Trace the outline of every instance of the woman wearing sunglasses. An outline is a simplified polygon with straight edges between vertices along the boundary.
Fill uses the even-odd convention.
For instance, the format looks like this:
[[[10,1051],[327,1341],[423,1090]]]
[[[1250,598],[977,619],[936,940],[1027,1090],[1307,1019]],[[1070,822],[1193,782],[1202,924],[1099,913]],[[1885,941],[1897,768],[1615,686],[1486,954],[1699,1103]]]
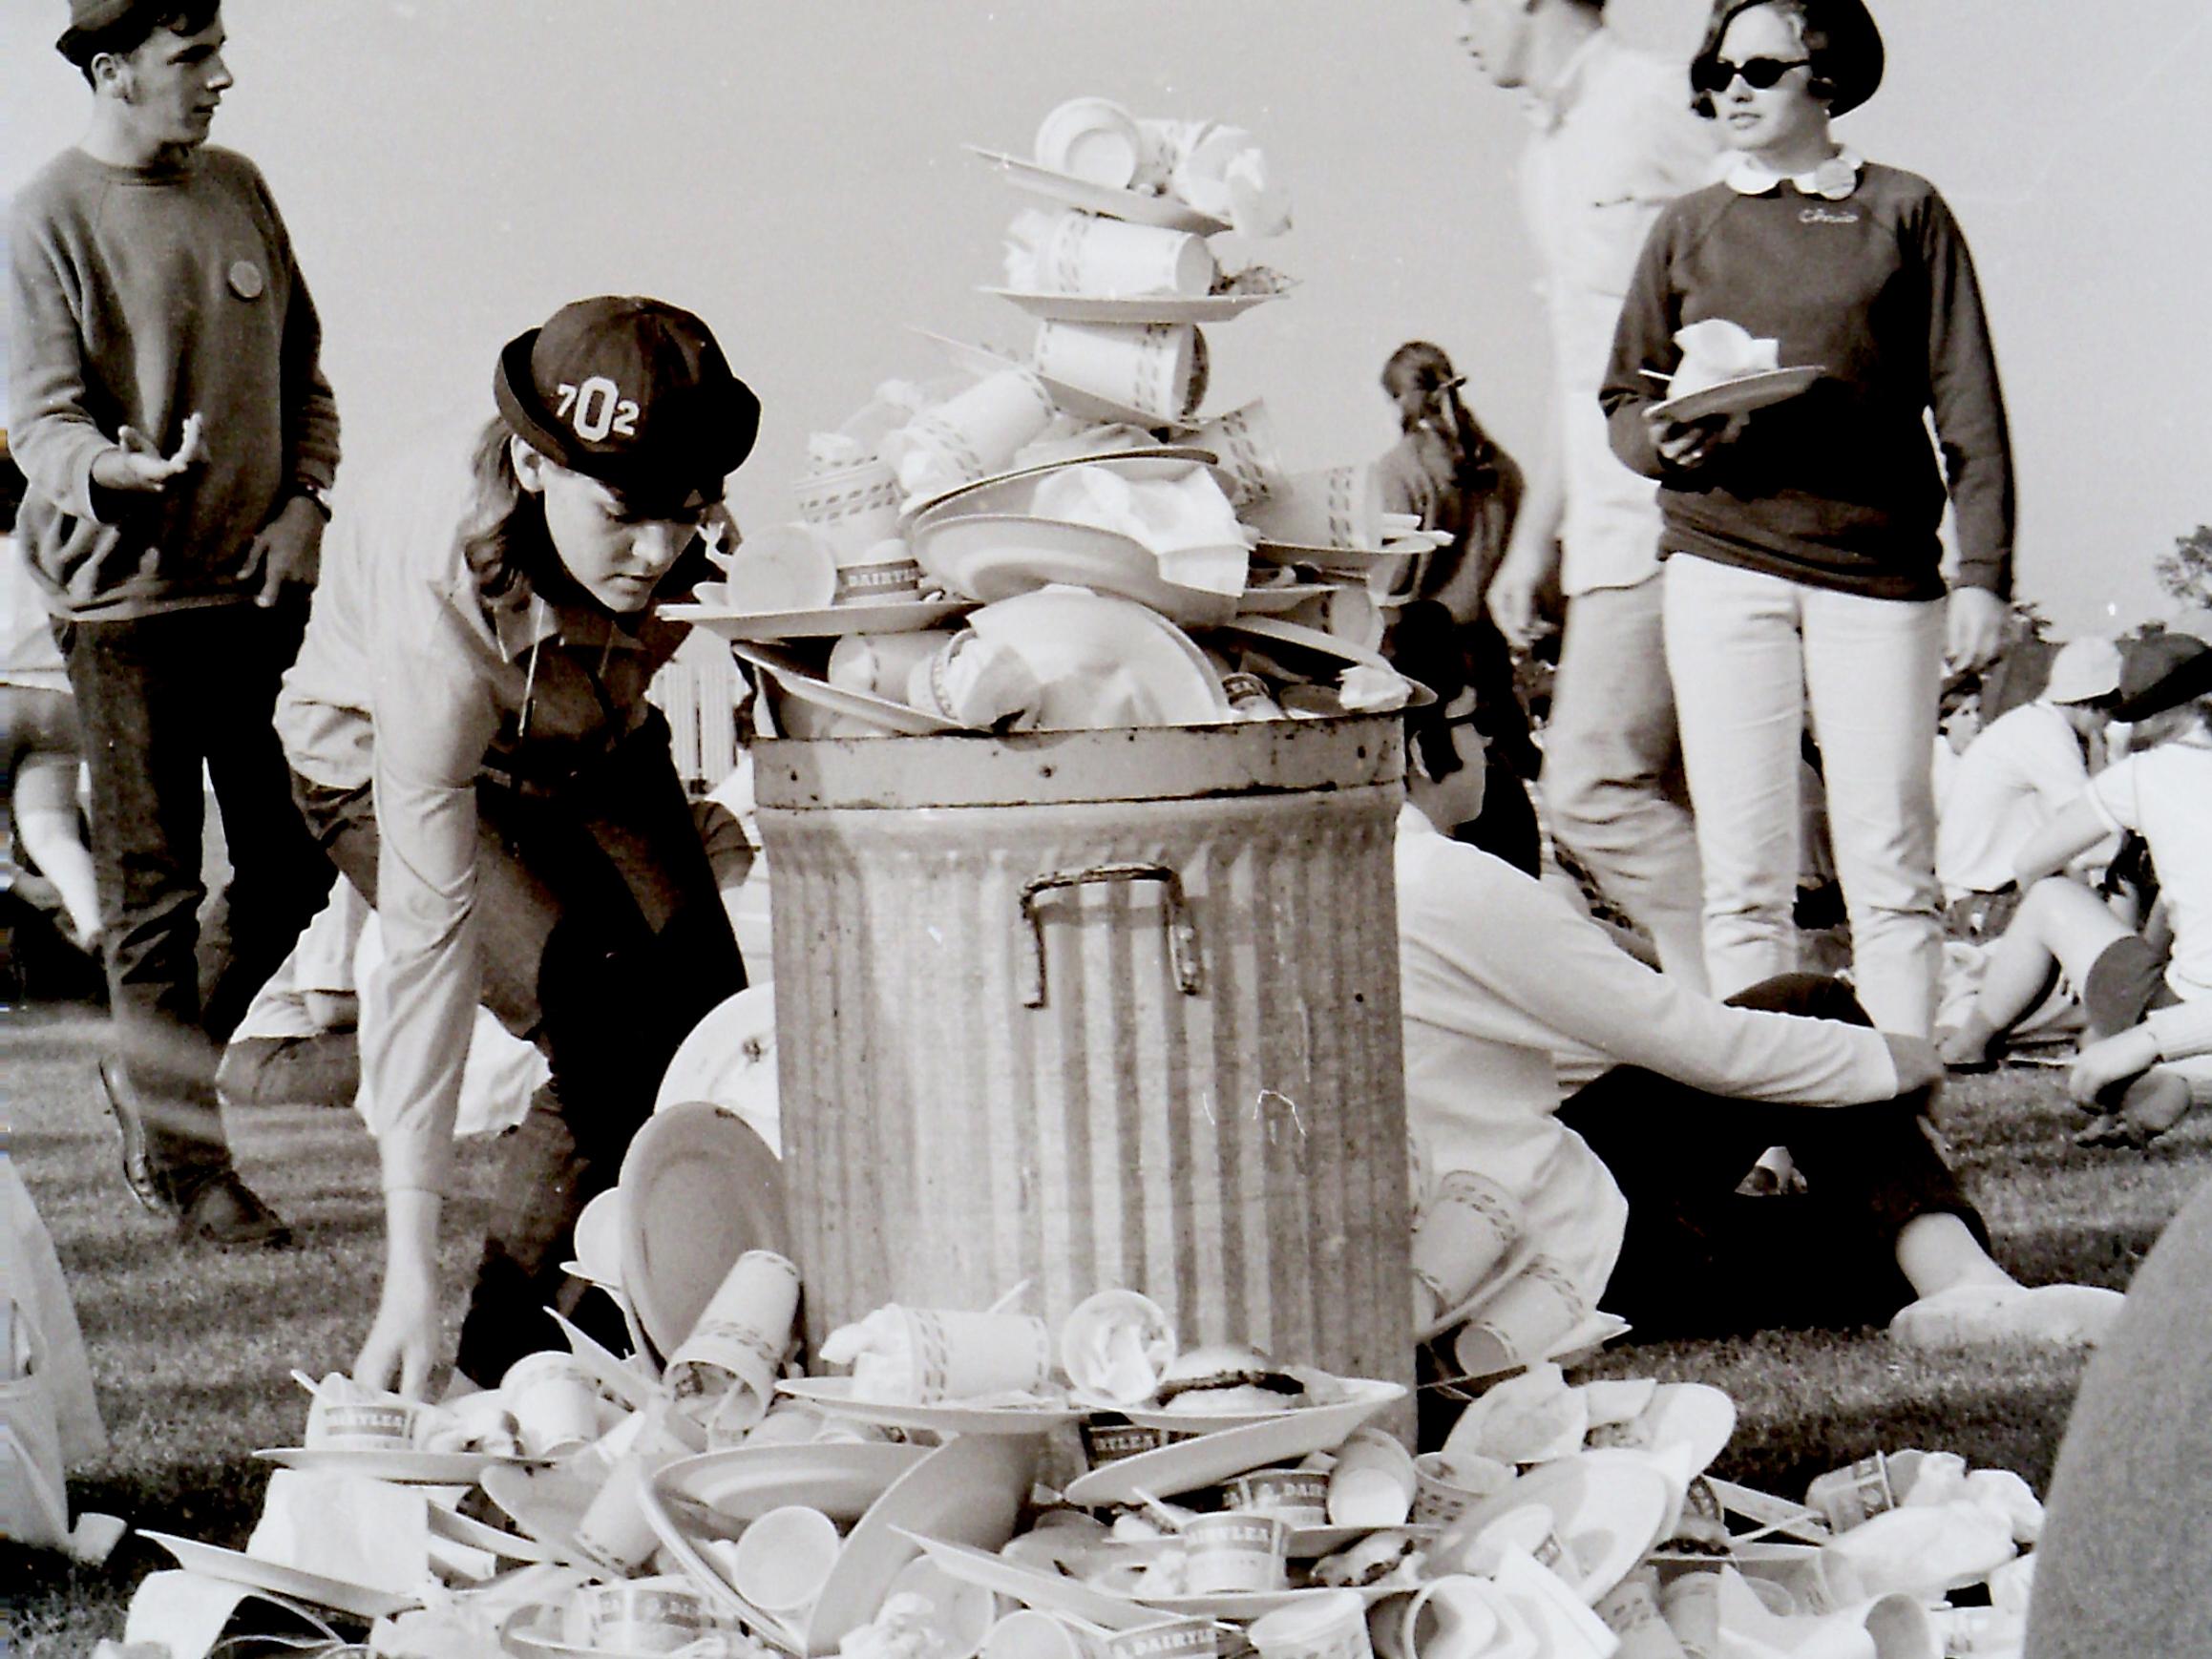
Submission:
[[[1879,85],[1885,56],[1877,29],[1860,0],[1721,0],[1691,70],[1696,107],[1719,125],[1736,155],[1723,181],[1677,200],[1654,223],[1623,309],[1602,398],[1616,452],[1661,486],[1666,640],[1705,875],[1705,952],[1714,993],[1723,997],[1796,965],[1792,907],[1799,868],[1798,752],[1807,707],[1822,758],[1835,856],[1852,929],[1857,994],[1881,1029],[1925,1036],[1931,1027],[1942,941],[1929,766],[1943,669],[1978,670],[1996,654],[2011,578],[2013,492],[2006,416],[1970,256],[1946,202],[1924,178],[1867,161],[1831,136],[1830,119],[1863,103]],[[1810,388],[1768,406],[1677,420],[1661,407],[1682,355],[1676,330],[1715,318],[1778,343],[1780,367],[1819,366]],[[1948,488],[1962,556],[1948,598],[1938,537]]]
[[[541,1310],[561,1288],[577,1213],[614,1180],[675,1048],[698,1018],[745,984],[734,939],[647,685],[686,630],[654,613],[711,572],[702,536],[723,530],[723,482],[753,447],[760,407],[699,318],[656,300],[609,297],[577,302],[506,346],[494,376],[495,416],[421,447],[334,520],[303,650],[284,684],[277,720],[304,810],[339,869],[377,905],[386,949],[379,990],[390,1018],[363,1035],[363,1072],[373,1100],[386,1201],[387,1262],[379,1309],[355,1368],[359,1381],[421,1394],[436,1353],[440,1323],[435,1253],[463,1064],[478,999],[548,1058],[552,1075],[506,1148],[454,1367],[462,1379],[489,1386],[550,1334]]]

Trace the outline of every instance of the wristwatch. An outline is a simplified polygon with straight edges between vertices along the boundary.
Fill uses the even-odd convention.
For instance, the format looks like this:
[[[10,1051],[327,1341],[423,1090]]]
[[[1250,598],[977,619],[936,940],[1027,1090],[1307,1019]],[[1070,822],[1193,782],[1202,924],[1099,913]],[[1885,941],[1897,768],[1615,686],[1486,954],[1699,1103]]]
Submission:
[[[320,513],[327,524],[332,518],[332,510],[327,494],[321,486],[311,482],[301,482],[294,485],[293,494],[309,501]]]

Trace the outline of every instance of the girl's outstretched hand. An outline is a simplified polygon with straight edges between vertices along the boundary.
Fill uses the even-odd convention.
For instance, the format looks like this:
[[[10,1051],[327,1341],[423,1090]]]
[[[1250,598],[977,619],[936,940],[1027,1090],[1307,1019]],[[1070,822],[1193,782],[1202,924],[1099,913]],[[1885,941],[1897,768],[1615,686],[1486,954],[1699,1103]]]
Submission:
[[[411,1398],[424,1399],[440,1340],[440,1313],[435,1256],[440,1200],[436,1193],[407,1189],[387,1193],[388,1252],[377,1314],[354,1364],[353,1380],[367,1387],[395,1390]]]

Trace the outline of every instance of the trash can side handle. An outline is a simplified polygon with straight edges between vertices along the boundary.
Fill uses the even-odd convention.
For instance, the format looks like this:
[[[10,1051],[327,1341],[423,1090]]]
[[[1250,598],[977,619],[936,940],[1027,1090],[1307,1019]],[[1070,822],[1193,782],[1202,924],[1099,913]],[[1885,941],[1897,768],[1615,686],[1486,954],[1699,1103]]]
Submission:
[[[1030,928],[1033,970],[1030,988],[1022,1001],[1027,1008],[1043,1008],[1046,1002],[1046,958],[1043,919],[1037,903],[1043,894],[1057,890],[1113,882],[1148,880],[1162,882],[1166,894],[1165,924],[1179,989],[1187,996],[1199,996],[1203,987],[1203,971],[1195,925],[1189,913],[1179,873],[1171,868],[1158,863],[1119,863],[1051,872],[1025,881],[1021,892],[1019,910]]]

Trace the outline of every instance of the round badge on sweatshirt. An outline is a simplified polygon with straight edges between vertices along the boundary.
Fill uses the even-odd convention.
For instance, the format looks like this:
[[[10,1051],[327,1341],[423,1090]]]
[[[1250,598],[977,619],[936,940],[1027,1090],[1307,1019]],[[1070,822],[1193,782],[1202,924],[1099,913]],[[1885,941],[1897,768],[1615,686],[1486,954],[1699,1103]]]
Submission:
[[[261,268],[251,261],[242,259],[233,262],[228,269],[228,281],[235,293],[242,299],[250,301],[259,297],[264,289],[264,279]]]

